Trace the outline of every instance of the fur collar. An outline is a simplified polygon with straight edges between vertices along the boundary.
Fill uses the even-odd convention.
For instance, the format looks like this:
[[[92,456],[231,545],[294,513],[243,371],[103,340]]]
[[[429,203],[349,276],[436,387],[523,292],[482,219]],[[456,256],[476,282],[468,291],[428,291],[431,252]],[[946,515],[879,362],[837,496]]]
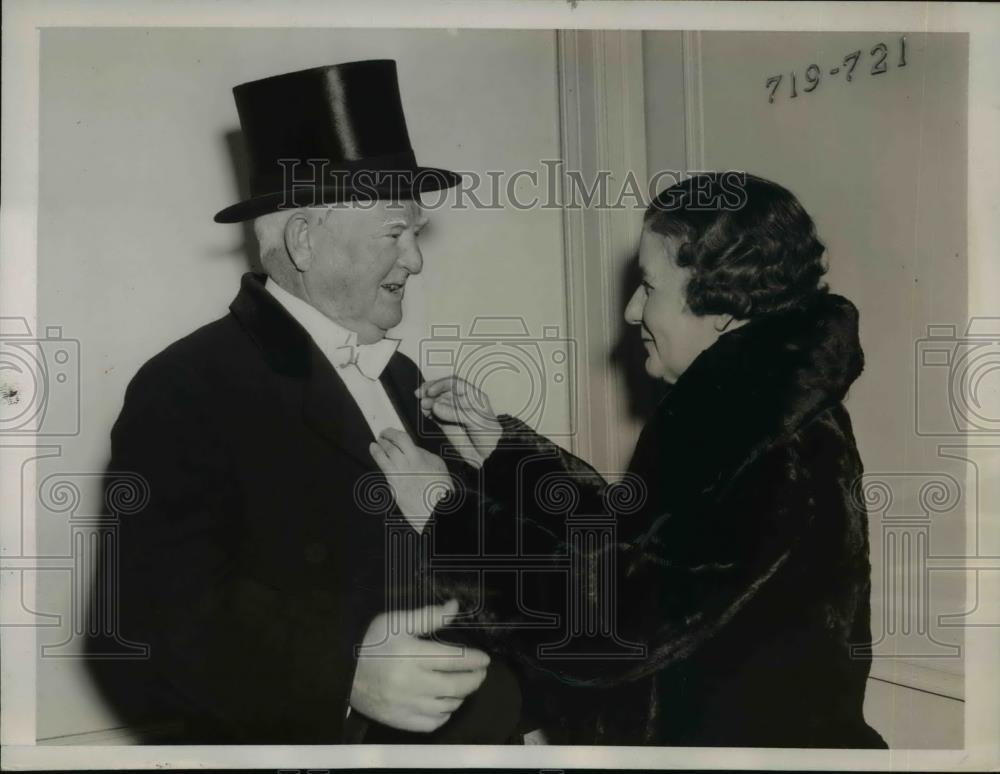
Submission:
[[[822,411],[840,402],[863,369],[863,355],[858,336],[858,311],[852,303],[841,296],[823,293],[794,309],[757,318],[723,336],[697,357],[656,409],[656,413],[643,432],[636,450],[636,460],[644,460],[654,468],[646,472],[660,478],[665,506],[691,505],[703,498],[721,494],[727,483],[766,449],[796,431]]]

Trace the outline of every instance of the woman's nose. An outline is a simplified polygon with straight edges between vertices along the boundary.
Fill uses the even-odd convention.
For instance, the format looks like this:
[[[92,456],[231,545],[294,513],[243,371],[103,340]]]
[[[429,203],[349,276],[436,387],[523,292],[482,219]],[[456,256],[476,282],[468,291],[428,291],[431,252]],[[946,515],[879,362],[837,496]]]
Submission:
[[[625,308],[624,314],[624,318],[627,324],[634,325],[641,325],[643,308],[642,287],[636,289]]]

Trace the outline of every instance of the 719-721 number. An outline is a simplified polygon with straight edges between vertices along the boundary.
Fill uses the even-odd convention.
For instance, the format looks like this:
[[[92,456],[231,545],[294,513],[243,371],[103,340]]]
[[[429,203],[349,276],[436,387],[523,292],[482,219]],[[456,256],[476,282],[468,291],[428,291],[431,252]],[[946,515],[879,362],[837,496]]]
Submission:
[[[889,45],[881,41],[870,50],[869,55],[872,59],[869,75],[885,74],[888,70]],[[848,82],[853,80],[858,63],[862,55],[862,50],[858,49],[844,56],[841,62],[828,71],[828,76],[836,76],[843,71]],[[806,94],[814,91],[820,84],[823,74],[822,68],[817,64],[813,63],[806,68],[804,78],[805,84],[800,90]],[[768,102],[773,103],[778,95],[778,90],[782,83],[784,74],[778,74],[767,78],[765,86],[768,91]],[[900,36],[898,40],[898,50],[897,67],[906,67],[906,36]],[[796,72],[792,70],[789,74],[789,98],[797,98],[799,94],[799,85]]]

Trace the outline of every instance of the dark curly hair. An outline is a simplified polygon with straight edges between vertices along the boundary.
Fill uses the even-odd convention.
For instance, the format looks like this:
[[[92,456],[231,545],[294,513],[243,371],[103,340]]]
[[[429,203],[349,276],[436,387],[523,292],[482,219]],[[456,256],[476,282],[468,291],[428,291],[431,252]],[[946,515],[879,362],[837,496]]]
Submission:
[[[822,261],[825,247],[817,237],[814,223],[795,196],[779,184],[741,172],[699,173],[662,191],[648,207],[643,225],[658,234],[679,240],[677,264],[692,271],[685,290],[688,306],[696,315],[727,314],[741,320],[798,306],[811,297],[828,289],[820,282],[827,269]]]

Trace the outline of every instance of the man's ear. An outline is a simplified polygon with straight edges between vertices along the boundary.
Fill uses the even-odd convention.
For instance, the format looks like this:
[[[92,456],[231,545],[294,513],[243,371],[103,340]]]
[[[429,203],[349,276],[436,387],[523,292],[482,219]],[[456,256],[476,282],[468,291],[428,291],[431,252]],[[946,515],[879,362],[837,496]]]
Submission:
[[[296,268],[300,272],[306,272],[311,266],[313,255],[309,235],[309,221],[306,213],[300,211],[292,215],[286,222],[284,230],[284,240],[287,252]]]

